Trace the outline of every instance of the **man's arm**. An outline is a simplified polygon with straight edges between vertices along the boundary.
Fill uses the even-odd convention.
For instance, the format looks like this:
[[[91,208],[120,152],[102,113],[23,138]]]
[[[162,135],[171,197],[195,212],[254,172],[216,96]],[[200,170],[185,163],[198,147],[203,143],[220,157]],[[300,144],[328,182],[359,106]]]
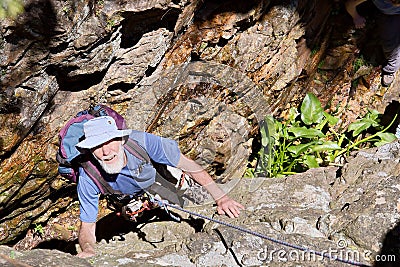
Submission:
[[[348,13],[352,16],[353,20],[354,23],[356,28],[361,28],[365,27],[366,19],[358,13],[357,9],[356,8],[358,5],[366,1],[367,0],[347,0],[345,4],[346,9]]]
[[[80,247],[81,247],[82,252],[80,252],[77,256],[81,258],[85,258],[95,256],[95,245],[96,241],[95,232],[96,223],[91,223],[81,222],[81,224],[78,238]]]
[[[240,213],[240,209],[245,209],[242,205],[228,197],[226,193],[221,190],[211,177],[202,167],[192,160],[181,154],[177,167],[181,169],[187,173],[197,182],[205,188],[212,196],[216,202],[217,206],[217,210],[219,214],[227,214],[230,218],[238,217]]]

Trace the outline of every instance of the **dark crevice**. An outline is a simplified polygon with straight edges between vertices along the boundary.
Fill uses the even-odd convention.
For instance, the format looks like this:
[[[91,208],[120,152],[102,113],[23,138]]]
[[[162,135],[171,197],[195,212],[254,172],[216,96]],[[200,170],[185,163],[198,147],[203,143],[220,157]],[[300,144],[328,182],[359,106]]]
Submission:
[[[20,113],[21,107],[20,99],[16,98],[12,96],[8,96],[3,90],[1,93],[0,91],[0,114],[11,114],[15,113],[16,114]]]
[[[400,103],[397,101],[393,101],[386,107],[384,113],[381,117],[381,125],[387,127],[393,120],[395,115],[397,114],[397,116],[396,118],[388,130],[388,132],[392,133],[396,133],[396,129],[397,127],[400,123]]]
[[[156,9],[135,13],[137,12],[126,12],[121,15],[125,18],[121,23],[122,27],[121,31],[122,35],[121,42],[121,48],[127,48],[135,46],[144,34],[157,30],[161,28],[165,28],[173,33],[179,14],[180,10],[171,8],[167,10]]]
[[[153,67],[152,66],[148,66],[147,70],[145,71],[145,75],[146,77],[150,77],[154,72],[157,68],[157,66]]]
[[[45,241],[40,243],[35,249],[44,249],[57,250],[74,255],[76,255],[78,253],[76,249],[76,245],[79,243],[75,240],[76,241],[67,241],[63,240],[53,239],[54,240]]]
[[[222,163],[216,162],[214,161],[211,163],[213,167],[214,170],[215,168],[215,175],[218,176],[223,175],[226,170],[225,165]]]
[[[243,266],[239,259],[237,257],[235,253],[232,249],[231,246],[229,246],[225,239],[223,235],[219,230],[220,229],[214,229],[214,230],[220,238],[224,246],[227,250],[231,254],[235,261],[238,266]]]
[[[201,57],[200,56],[196,51],[192,51],[191,54],[190,59],[191,57],[191,62],[200,61],[201,61]]]
[[[51,75],[54,75],[59,85],[59,91],[65,91],[76,92],[83,91],[88,89],[94,85],[100,83],[107,71],[107,69],[100,71],[88,74],[83,74],[77,75],[70,77],[69,73],[78,67],[68,68],[61,68],[58,66],[53,65],[48,67],[46,71]]]
[[[126,93],[127,92],[131,89],[134,88],[135,85],[133,84],[121,82],[120,83],[116,83],[111,85],[108,87],[108,91],[111,91],[120,90]]]
[[[55,54],[60,53],[64,51],[68,48],[69,44],[68,42],[63,42],[57,45],[58,46],[51,47],[50,46],[49,51],[51,54]]]

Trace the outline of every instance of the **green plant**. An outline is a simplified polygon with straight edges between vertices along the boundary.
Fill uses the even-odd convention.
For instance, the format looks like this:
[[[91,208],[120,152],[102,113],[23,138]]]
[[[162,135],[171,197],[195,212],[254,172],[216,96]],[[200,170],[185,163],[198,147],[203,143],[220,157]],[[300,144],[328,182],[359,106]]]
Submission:
[[[44,232],[44,230],[41,224],[36,224],[35,222],[34,226],[35,226],[33,230],[33,234],[36,235],[41,236],[39,237],[43,236]]]
[[[360,57],[356,58],[353,62],[353,70],[355,74],[362,66],[368,65],[367,64],[367,62],[362,55]]]
[[[5,17],[15,18],[16,16],[24,11],[24,7],[22,1],[20,0],[0,0],[0,18],[7,18]]]
[[[315,46],[311,51],[311,56],[314,56],[316,53],[317,55],[317,53],[320,49],[320,47],[319,46]]]
[[[68,228],[67,229],[71,231],[76,231],[77,230],[75,226],[68,226]]]
[[[324,111],[317,97],[309,93],[304,99],[300,108],[300,112],[294,108],[290,109],[287,121],[280,121],[275,119],[271,116],[266,116],[264,122],[260,125],[261,143],[261,149],[259,152],[259,162],[255,171],[255,175],[261,175],[269,177],[278,177],[306,171],[307,169],[334,164],[337,159],[344,154],[354,150],[366,147],[377,146],[390,142],[396,139],[395,135],[391,133],[385,133],[394,121],[395,117],[391,124],[385,128],[380,125],[380,114],[374,110],[369,110],[364,117],[350,124],[347,129],[343,129],[340,133],[336,132],[334,126],[338,123],[339,119]],[[250,175],[252,171],[247,171],[246,174]]]
[[[116,20],[112,19],[108,19],[107,22],[107,29],[111,30],[116,24]]]

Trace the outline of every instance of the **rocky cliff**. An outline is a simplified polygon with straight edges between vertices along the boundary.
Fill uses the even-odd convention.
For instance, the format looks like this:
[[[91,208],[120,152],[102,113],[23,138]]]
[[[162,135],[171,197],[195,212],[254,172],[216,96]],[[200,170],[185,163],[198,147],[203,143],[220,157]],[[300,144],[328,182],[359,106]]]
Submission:
[[[0,262],[5,266],[159,266],[337,266],[352,266],[343,262],[335,261],[334,256],[350,263],[380,266],[398,266],[399,257],[399,239],[399,168],[400,142],[395,142],[378,148],[361,151],[348,158],[343,168],[334,167],[313,169],[305,173],[284,178],[261,178],[233,180],[229,193],[244,204],[246,208],[237,220],[216,215],[211,203],[189,207],[188,211],[197,213],[219,221],[246,229],[247,233],[170,207],[171,212],[181,218],[181,222],[174,221],[162,210],[154,210],[144,215],[135,223],[124,221],[111,214],[98,221],[98,254],[93,258],[85,260],[73,256],[79,249],[77,244],[73,242],[50,240],[40,243],[35,249],[28,251],[18,250],[5,246],[0,246]],[[30,235],[25,242],[30,245],[34,237]],[[326,257],[322,258],[317,252],[326,253]]]

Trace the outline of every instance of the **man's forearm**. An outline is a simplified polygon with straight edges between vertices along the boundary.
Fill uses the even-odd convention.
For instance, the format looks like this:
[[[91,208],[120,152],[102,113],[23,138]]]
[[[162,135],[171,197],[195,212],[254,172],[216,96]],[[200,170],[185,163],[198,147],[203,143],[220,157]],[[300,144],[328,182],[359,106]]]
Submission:
[[[345,4],[346,9],[349,14],[353,17],[353,19],[357,17],[358,16],[360,16],[358,12],[357,11],[356,7],[360,4],[366,1],[367,0],[347,0]]]
[[[217,206],[217,210],[218,214],[225,214],[232,218],[238,217],[240,213],[240,209],[244,209],[244,206],[230,198],[224,191],[219,188],[212,178],[202,167],[192,160],[188,158],[181,154],[177,167],[188,173],[192,178],[206,189],[212,196],[216,202]]]
[[[90,253],[91,254],[95,254],[95,246],[96,242],[95,231],[95,223],[89,223],[81,222],[81,225],[78,238],[80,247],[81,247],[82,252]]]
[[[227,194],[222,190],[217,185],[212,178],[202,167],[192,160],[183,155],[181,155],[179,162],[177,166],[177,167],[181,169],[190,175],[193,179],[194,180],[205,188],[211,195],[214,199],[215,200],[217,200],[221,198]]]
[[[205,188],[211,195],[215,201],[216,201],[226,195],[226,193],[216,184],[212,178],[206,171],[201,171],[203,172],[198,172],[190,173],[193,179]]]

